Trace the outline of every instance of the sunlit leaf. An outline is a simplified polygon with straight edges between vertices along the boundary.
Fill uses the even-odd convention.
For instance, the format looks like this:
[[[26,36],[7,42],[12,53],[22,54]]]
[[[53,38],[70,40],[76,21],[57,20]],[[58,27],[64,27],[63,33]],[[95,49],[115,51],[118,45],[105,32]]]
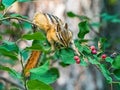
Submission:
[[[7,7],[8,7],[13,4],[16,0],[2,0],[2,4]]]
[[[59,77],[59,72],[57,68],[51,68],[51,69],[47,70],[47,72],[42,71],[43,73],[36,72],[36,73],[31,73],[31,76],[30,79],[35,79],[43,82],[47,84],[51,84],[51,83],[54,83],[58,78]],[[43,70],[44,70],[44,69]],[[45,71],[46,71],[46,70]]]
[[[33,0],[31,0],[18,0],[18,2],[29,2]]]
[[[120,55],[118,55],[113,62],[112,65],[113,68],[120,69]]]
[[[41,40],[34,40],[31,47],[27,47],[26,50],[39,50],[45,52],[49,52],[50,48],[50,47],[46,40],[45,41]]]
[[[28,90],[53,90],[52,87],[40,81],[36,80],[28,80],[27,83]]]
[[[62,61],[63,62],[66,64],[74,64],[75,63],[74,56],[75,55],[73,50],[69,48],[65,49],[59,50],[61,51],[57,54],[59,54],[59,57]]]
[[[23,22],[22,25],[25,30],[30,30],[28,31],[32,30],[31,25],[31,24],[27,22]]]
[[[22,36],[23,39],[32,40],[46,40],[46,38],[44,34],[40,32],[35,32],[37,33],[30,34],[26,34]]]
[[[47,61],[44,65],[37,67],[39,68],[34,68],[30,70],[31,74],[33,73],[36,74],[40,75],[46,73],[48,71],[49,67],[49,62]]]
[[[108,62],[112,64],[114,60],[112,58],[108,57],[104,60],[107,62]]]

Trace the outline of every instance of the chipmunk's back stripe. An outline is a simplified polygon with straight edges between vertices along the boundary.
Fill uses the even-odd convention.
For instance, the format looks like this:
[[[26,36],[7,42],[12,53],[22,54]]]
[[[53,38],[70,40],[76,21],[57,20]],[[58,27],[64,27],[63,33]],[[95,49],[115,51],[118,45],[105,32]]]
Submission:
[[[50,14],[45,13],[44,15],[45,15],[48,20],[48,22],[50,22],[51,24],[55,24],[54,23],[53,19],[52,19]]]
[[[67,45],[65,41],[65,38],[62,37],[65,35],[61,35],[64,33],[62,33],[63,31],[59,32],[56,32],[56,35],[57,37],[63,44],[65,47]],[[56,28],[58,29],[60,28]],[[58,31],[59,31],[60,30],[58,30]]]
[[[60,24],[58,20],[59,20],[56,16],[52,15],[51,15],[58,25],[59,24]]]
[[[50,20],[54,25],[54,22],[50,14],[46,14],[50,19]]]
[[[65,33],[64,35],[65,30],[64,32],[61,28],[63,28],[63,24],[61,20],[61,18],[60,20],[57,16],[51,15],[47,13],[48,14],[43,14],[47,17],[48,21],[52,24],[55,24],[57,26],[56,31],[56,35],[60,42],[65,46],[67,46],[66,40],[65,42],[66,37],[64,37]]]
[[[62,36],[64,36],[62,32],[59,33],[59,34],[61,41],[64,45],[64,46],[68,46],[67,45],[65,41],[65,38]]]

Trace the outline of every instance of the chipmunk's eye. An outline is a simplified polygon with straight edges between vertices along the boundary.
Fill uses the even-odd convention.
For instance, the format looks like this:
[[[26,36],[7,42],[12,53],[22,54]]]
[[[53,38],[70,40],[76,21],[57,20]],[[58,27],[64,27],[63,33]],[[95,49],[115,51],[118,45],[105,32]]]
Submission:
[[[35,33],[37,30],[37,26],[34,24],[32,24],[32,28]]]

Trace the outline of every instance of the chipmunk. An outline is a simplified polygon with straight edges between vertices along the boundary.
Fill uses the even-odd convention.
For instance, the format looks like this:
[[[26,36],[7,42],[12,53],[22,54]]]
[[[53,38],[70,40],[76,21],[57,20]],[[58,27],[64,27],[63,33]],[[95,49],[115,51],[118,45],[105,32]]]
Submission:
[[[51,51],[55,51],[55,43],[59,43],[61,45],[65,47],[69,47],[71,43],[71,45],[72,47],[75,52],[77,52],[78,55],[79,53],[74,44],[72,38],[72,33],[68,28],[68,27],[67,23],[64,23],[56,16],[45,13],[38,12],[34,15],[33,22],[34,24],[45,32],[46,34],[47,39],[51,46]],[[25,64],[24,73],[27,78],[30,75],[29,70],[33,68],[37,65],[41,52],[39,51],[33,51],[26,65]]]

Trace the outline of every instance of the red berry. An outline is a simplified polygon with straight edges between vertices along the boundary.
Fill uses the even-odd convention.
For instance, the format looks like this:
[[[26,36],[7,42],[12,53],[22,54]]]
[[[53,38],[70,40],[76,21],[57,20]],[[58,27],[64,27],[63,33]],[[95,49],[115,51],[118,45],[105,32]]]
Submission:
[[[104,54],[100,57],[103,59],[104,59],[108,56],[105,54]]]
[[[80,59],[76,60],[76,63],[79,64],[80,64]]]
[[[74,60],[79,60],[79,57],[78,56],[74,56]]]
[[[92,50],[92,52],[91,50],[92,54],[97,54],[97,50]]]
[[[95,50],[95,46],[90,46],[91,51],[92,50]]]

